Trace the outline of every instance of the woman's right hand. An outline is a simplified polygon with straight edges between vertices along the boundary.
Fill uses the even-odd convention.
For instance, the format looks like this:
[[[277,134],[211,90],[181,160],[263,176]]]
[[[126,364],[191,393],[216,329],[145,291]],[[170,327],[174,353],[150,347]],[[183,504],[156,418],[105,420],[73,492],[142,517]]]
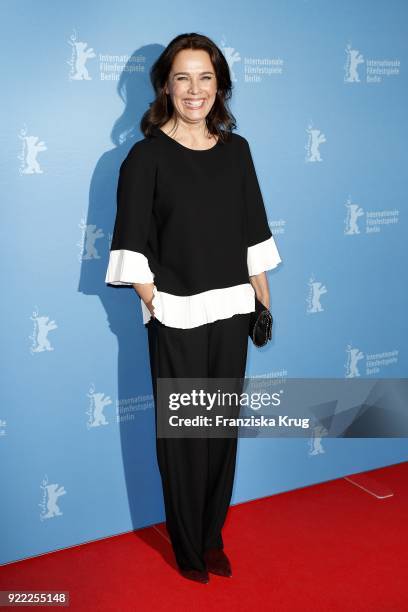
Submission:
[[[133,285],[134,289],[145,304],[153,318],[155,317],[152,302],[154,295],[153,291],[154,283],[138,283]]]
[[[155,318],[154,311],[152,303],[152,302],[153,297],[150,301],[145,303],[152,317]]]

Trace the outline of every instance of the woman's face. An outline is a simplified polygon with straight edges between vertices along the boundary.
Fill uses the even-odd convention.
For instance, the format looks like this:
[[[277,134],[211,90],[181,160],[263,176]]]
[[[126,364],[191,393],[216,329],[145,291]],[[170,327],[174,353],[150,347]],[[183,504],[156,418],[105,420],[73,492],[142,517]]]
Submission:
[[[201,123],[210,111],[214,103],[217,89],[216,75],[208,53],[203,50],[186,50],[180,51],[175,57],[165,91],[170,95],[175,111],[180,118],[188,123]]]

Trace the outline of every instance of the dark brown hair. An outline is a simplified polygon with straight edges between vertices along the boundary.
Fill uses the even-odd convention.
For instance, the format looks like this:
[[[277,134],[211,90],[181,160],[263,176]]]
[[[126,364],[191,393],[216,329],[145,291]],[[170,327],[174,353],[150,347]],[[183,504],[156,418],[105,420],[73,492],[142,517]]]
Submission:
[[[149,109],[144,113],[140,123],[141,130],[145,137],[151,136],[155,127],[159,127],[166,123],[173,115],[174,109],[170,96],[165,93],[165,86],[176,54],[185,49],[198,49],[206,51],[209,55],[216,74],[217,86],[216,98],[212,107],[206,118],[207,128],[210,134],[215,135],[222,141],[226,140],[230,132],[236,128],[236,121],[229,108],[228,102],[232,94],[232,85],[228,63],[219,48],[206,36],[195,33],[179,34],[172,40],[154,63],[150,71],[150,77],[156,96],[155,100],[149,105]]]

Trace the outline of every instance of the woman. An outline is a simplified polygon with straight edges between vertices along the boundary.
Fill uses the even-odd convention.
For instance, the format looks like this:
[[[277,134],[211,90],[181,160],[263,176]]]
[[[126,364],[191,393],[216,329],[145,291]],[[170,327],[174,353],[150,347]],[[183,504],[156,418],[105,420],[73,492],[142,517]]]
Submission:
[[[180,573],[187,578],[206,583],[209,579],[208,572],[231,577],[231,564],[224,550],[221,532],[230,503],[235,469],[237,438],[174,438],[157,436],[157,378],[227,377],[243,379],[245,375],[250,314],[255,308],[255,296],[269,308],[269,289],[265,271],[276,267],[281,260],[268,224],[264,205],[247,140],[231,131],[237,126],[227,104],[232,88],[228,65],[219,48],[207,37],[195,33],[178,35],[162,53],[151,69],[151,78],[156,97],[140,123],[144,138],[133,145],[120,168],[117,196],[117,210],[105,282],[114,285],[132,285],[141,299],[143,321],[148,331],[150,363],[155,403],[157,458],[162,480],[167,528]]]

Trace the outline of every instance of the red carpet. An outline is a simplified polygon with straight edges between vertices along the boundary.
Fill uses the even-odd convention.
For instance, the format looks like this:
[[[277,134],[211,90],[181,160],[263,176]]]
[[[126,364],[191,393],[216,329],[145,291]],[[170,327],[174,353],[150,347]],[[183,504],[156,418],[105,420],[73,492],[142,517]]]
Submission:
[[[408,487],[408,462],[369,472],[368,476],[393,492],[394,496],[378,499],[345,479],[339,479],[231,507],[223,532],[225,549],[232,562],[233,578],[224,578],[211,575],[209,584],[199,584],[186,580],[175,571],[174,558],[162,525],[146,528],[133,533],[106,539],[0,567],[0,590],[64,590],[70,592],[70,610],[124,611],[215,610],[242,611],[263,610],[315,612],[323,611],[406,612],[408,608],[408,539],[407,535]]]

